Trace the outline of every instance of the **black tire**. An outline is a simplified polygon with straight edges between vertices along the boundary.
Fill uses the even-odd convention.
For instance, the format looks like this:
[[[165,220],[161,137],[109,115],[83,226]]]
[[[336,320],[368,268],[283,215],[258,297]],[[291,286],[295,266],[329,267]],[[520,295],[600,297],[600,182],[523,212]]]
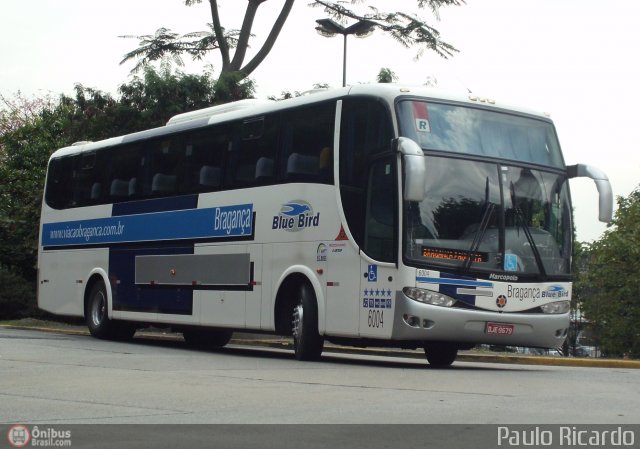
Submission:
[[[449,367],[456,359],[458,350],[458,346],[448,343],[429,343],[424,345],[424,349],[427,360],[431,366],[438,368]]]
[[[207,348],[221,348],[228,344],[231,339],[233,332],[229,330],[194,329],[186,329],[182,331],[185,342],[192,347]]]
[[[319,335],[318,328],[318,315],[317,304],[314,292],[308,284],[302,284],[298,290],[298,299],[294,307],[292,317],[292,328],[294,352],[297,360],[309,361],[319,359],[323,349],[324,341],[323,337]]]
[[[108,318],[108,299],[106,287],[103,281],[96,281],[93,285],[90,291],[85,312],[85,319],[91,335],[96,338],[102,339],[119,340],[127,340],[132,338],[136,331],[136,326],[132,323],[115,321]]]

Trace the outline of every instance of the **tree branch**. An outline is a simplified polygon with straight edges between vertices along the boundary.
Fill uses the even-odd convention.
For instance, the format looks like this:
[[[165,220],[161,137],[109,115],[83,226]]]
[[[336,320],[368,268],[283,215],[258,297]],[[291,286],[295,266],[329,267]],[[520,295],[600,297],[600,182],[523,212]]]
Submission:
[[[389,35],[405,47],[418,46],[417,59],[427,49],[434,51],[442,57],[447,58],[459,50],[442,40],[438,31],[418,16],[399,11],[393,12],[383,12],[372,6],[368,7],[370,13],[360,14],[344,6],[345,1],[315,0],[309,6],[322,7],[327,15],[342,22],[346,17],[355,20],[366,20],[374,23],[381,30]],[[429,7],[438,21],[439,19],[438,10],[442,6],[465,4],[465,0],[418,0],[418,8]],[[357,0],[352,0],[351,3],[357,3]]]
[[[225,38],[223,29],[220,22],[217,0],[210,0],[210,5],[213,23],[214,31],[218,44],[222,59],[222,71],[227,70],[230,63],[229,51],[229,47],[227,43]]]
[[[251,61],[244,66],[240,71],[246,76],[252,73],[266,57],[273,47],[285,23],[295,1],[296,0],[286,0],[279,15],[274,24],[270,33],[261,48]]]
[[[251,36],[251,31],[257,10],[260,5],[264,0],[249,0],[241,29],[237,47],[232,62],[231,60],[230,71],[238,71],[244,60],[248,46],[249,39]]]

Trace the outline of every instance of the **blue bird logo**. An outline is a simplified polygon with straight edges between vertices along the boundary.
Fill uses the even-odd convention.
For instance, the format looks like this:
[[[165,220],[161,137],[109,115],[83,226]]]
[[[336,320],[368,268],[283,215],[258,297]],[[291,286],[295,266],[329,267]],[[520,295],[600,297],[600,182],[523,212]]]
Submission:
[[[300,204],[291,202],[293,203],[288,203],[282,206],[281,213],[282,215],[291,216],[298,216],[312,211],[311,208],[308,204]]]

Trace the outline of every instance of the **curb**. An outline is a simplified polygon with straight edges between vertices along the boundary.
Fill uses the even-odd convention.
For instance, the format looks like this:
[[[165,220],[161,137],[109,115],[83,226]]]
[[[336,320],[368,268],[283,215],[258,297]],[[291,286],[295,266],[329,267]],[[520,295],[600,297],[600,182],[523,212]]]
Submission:
[[[516,364],[546,366],[561,366],[607,368],[617,368],[640,369],[640,361],[636,360],[595,359],[585,358],[536,356],[527,356],[460,352],[455,361],[482,363]],[[424,354],[420,351],[403,350],[388,348],[361,348],[346,346],[339,346],[326,344],[323,352],[328,353],[348,354],[405,358],[420,359],[426,362]],[[258,339],[232,338],[230,344],[242,346],[267,347],[276,349],[293,350],[292,342],[288,339],[276,338]],[[88,330],[76,329],[67,329],[31,326],[24,326],[8,324],[0,324],[0,328],[27,330],[73,335],[89,336]],[[151,331],[139,331],[136,336],[143,339],[158,339],[176,341],[183,340],[176,334],[168,334]]]

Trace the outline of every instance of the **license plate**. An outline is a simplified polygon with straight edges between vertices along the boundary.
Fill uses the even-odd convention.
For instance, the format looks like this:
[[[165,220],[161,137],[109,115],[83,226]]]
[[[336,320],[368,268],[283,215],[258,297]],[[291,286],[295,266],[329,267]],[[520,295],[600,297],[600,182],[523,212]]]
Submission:
[[[506,336],[513,335],[515,330],[515,326],[513,324],[495,323],[488,322],[486,326],[486,334],[504,335]]]

